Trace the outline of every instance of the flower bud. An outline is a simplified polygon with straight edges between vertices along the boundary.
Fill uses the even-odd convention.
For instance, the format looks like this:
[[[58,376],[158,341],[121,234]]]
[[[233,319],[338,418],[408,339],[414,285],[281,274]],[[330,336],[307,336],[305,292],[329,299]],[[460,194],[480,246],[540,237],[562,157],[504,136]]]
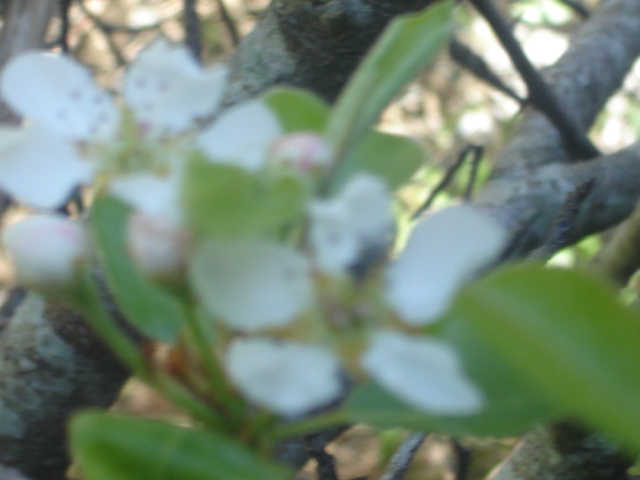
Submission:
[[[177,281],[183,273],[190,239],[187,232],[172,222],[134,212],[130,218],[128,233],[128,250],[134,261],[143,273],[154,280],[163,281]]]
[[[81,225],[76,221],[56,215],[31,216],[22,221],[7,228],[3,236],[4,246],[12,259],[18,280],[26,286],[34,288],[46,294],[57,295],[67,292],[79,281],[80,263],[86,256],[87,245],[85,232]]]
[[[329,166],[331,159],[331,153],[328,146],[321,136],[311,133],[294,133],[277,138],[273,143],[270,156],[272,164],[279,165],[287,165],[292,167],[297,172],[301,174],[308,175]]]

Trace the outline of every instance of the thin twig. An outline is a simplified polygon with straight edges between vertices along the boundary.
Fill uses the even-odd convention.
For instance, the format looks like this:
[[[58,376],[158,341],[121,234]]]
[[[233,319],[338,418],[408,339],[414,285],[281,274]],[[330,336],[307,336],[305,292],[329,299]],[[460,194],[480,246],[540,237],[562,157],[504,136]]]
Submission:
[[[478,146],[473,145],[469,145],[462,150],[453,164],[448,167],[442,179],[431,192],[429,196],[421,206],[414,214],[412,218],[415,219],[419,217],[423,213],[428,210],[437,196],[450,184],[452,179],[467,157],[466,156]]]
[[[402,480],[407,472],[412,461],[417,451],[424,441],[427,435],[425,433],[413,432],[408,435],[402,442],[391,458],[384,473],[382,475],[379,480]]]
[[[123,66],[127,64],[127,62],[122,53],[114,41],[111,35],[115,32],[137,33],[155,28],[160,24],[154,24],[150,26],[138,27],[128,27],[124,25],[117,25],[106,22],[90,11],[85,5],[83,0],[78,0],[79,9],[96,25],[103,35],[112,54],[113,55],[118,66]]]
[[[453,38],[449,45],[449,54],[454,61],[480,79],[513,99],[521,105],[526,101],[520,96],[510,87],[503,82],[500,78],[489,66],[482,57],[456,38]]]
[[[471,462],[473,452],[471,448],[463,446],[456,438],[452,438],[451,443],[455,456],[455,463],[454,467],[455,475],[455,480],[466,480]]]
[[[584,19],[588,19],[590,17],[590,13],[588,9],[578,0],[559,0],[563,3],[575,11],[578,15]]]
[[[545,81],[528,59],[513,34],[511,29],[491,0],[470,0],[479,12],[483,15],[490,25],[528,87],[529,100],[533,106],[544,114],[560,132],[568,149],[576,156],[585,159],[592,158],[601,155],[597,149],[580,129],[576,123],[560,105],[557,99]]]
[[[233,19],[229,13],[223,0],[216,0],[220,13],[222,19],[228,31],[233,46],[236,47],[240,44],[240,36],[235,23]]]
[[[575,190],[568,194],[566,200],[551,227],[549,234],[543,244],[529,255],[529,259],[545,261],[549,259],[554,253],[570,244],[569,240],[571,232],[574,227],[577,218],[585,201],[598,182],[594,176],[586,181],[578,185]]]
[[[463,195],[463,200],[466,202],[471,200],[474,187],[475,187],[479,165],[484,153],[484,146],[480,145],[474,145],[470,147],[472,153],[471,164],[471,168],[470,175],[468,181],[467,186]]]
[[[183,21],[185,33],[185,42],[187,46],[198,61],[201,61],[202,47],[201,23],[197,11],[197,0],[184,0],[183,5]]]
[[[306,443],[306,449],[310,457],[316,460],[317,464],[317,476],[319,480],[338,480],[338,479],[335,467],[335,460],[333,456],[326,451],[326,438],[322,435],[310,435],[305,439]]]
[[[72,1],[73,0],[60,0],[59,4],[60,10],[60,21],[61,25],[60,30],[60,44],[61,48],[64,53],[69,53],[68,35],[70,26],[69,11]]]

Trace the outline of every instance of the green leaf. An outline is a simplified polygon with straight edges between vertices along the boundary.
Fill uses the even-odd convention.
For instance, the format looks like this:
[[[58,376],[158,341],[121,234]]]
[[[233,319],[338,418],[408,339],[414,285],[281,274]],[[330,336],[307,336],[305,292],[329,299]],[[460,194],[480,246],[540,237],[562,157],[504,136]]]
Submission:
[[[278,118],[282,127],[286,133],[301,131],[310,131],[320,133],[324,131],[329,113],[329,108],[320,98],[313,94],[303,90],[290,88],[277,87],[269,90],[264,96],[263,99],[272,110]]]
[[[85,412],[75,417],[70,424],[70,441],[72,453],[87,480],[254,480],[279,480],[293,476],[286,469],[259,459],[250,452],[230,439],[214,433],[185,428],[158,421],[93,412]]]
[[[453,1],[446,0],[417,13],[399,17],[393,20],[362,62],[345,88],[331,114],[326,132],[327,138],[340,158],[359,142],[399,90],[432,61],[451,34]]]
[[[500,270],[465,288],[457,300],[455,309],[471,323],[488,344],[492,345],[522,376],[562,409],[613,435],[630,446],[640,449],[640,318],[619,303],[611,290],[591,277],[576,271],[549,269],[533,265],[522,265]]]
[[[130,211],[124,204],[112,198],[104,198],[96,201],[91,208],[91,220],[94,236],[109,289],[113,295],[117,304],[129,322],[145,334],[155,339],[169,342],[174,341],[182,324],[182,316],[179,304],[165,289],[153,283],[138,271],[128,255],[126,245],[127,227]]]
[[[346,158],[343,163],[344,167],[339,169],[331,184],[331,192],[336,193],[356,171],[366,171],[374,174],[384,179],[390,190],[394,190],[407,182],[424,163],[426,153],[419,143],[410,138],[381,133],[376,131],[370,131],[365,138]]]
[[[479,338],[472,325],[459,316],[452,316],[444,320],[439,337],[454,345],[462,358],[465,372],[468,376],[482,391],[485,397],[485,407],[481,413],[471,416],[437,416],[414,410],[377,385],[369,383],[356,390],[348,400],[346,406],[346,414],[352,421],[365,423],[380,428],[390,428],[401,427],[413,430],[438,431],[453,434],[462,434],[480,437],[489,436],[503,437],[521,435],[537,424],[554,416],[559,412],[550,408],[529,385],[523,383],[513,369],[499,357]]]
[[[235,166],[212,163],[195,155],[186,168],[183,198],[188,225],[200,232],[223,237],[239,236],[280,227],[293,220],[303,212],[307,191],[306,186],[295,176],[281,176],[274,179],[260,178],[241,168]]]

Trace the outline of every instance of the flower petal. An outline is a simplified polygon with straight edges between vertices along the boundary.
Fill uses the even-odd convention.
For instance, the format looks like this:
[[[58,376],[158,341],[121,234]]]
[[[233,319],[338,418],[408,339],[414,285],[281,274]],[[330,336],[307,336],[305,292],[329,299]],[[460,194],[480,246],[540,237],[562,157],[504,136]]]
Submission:
[[[36,208],[49,209],[60,207],[69,197],[74,187],[91,179],[96,165],[79,157],[76,147],[41,125],[32,124],[19,130],[6,128],[0,129],[0,187],[10,194]]]
[[[458,357],[453,348],[441,341],[423,337],[415,337],[388,330],[380,330],[373,335],[370,346],[362,358],[362,365],[369,375],[392,393],[416,409],[438,415],[472,415],[478,413],[483,407],[483,394],[462,372]]]
[[[386,296],[389,303],[406,322],[413,325],[423,325],[434,321],[445,312],[458,288],[480,268],[488,264],[500,251],[504,244],[505,234],[493,219],[479,211],[467,206],[456,206],[447,208],[419,222],[412,232],[406,247],[399,257],[388,268],[386,278]]]
[[[86,255],[86,234],[78,222],[57,215],[29,216],[24,220],[7,228],[3,234],[4,243],[12,259],[18,278],[24,285],[39,289],[45,292],[59,292],[73,285],[78,279],[78,262]]]
[[[111,97],[97,87],[89,71],[69,57],[52,55],[41,52],[30,52],[19,56],[11,60],[3,72],[0,86],[3,96],[9,105],[25,118],[38,121],[65,138],[73,140],[102,140],[110,138],[114,133],[119,121],[119,114]]]
[[[241,338],[233,341],[226,355],[226,366],[231,380],[251,402],[288,417],[297,417],[327,405],[339,397],[343,388],[341,377],[341,366],[337,357],[329,350],[321,347],[292,342],[280,342],[265,338]]]
[[[312,295],[312,287],[308,264],[305,258],[295,250],[285,246],[265,241],[251,240],[213,241],[200,245],[191,259],[190,272],[193,285],[201,301],[210,312],[232,328],[245,331],[252,332],[271,327],[283,326],[294,320],[308,304]]]
[[[182,279],[185,271],[187,256],[190,240],[188,232],[177,226],[174,222],[168,221],[160,217],[152,217],[138,213],[133,213],[129,220],[127,235],[127,244],[129,253],[142,272],[153,279],[161,281],[167,280],[171,281]]]
[[[180,205],[180,186],[182,178],[182,169],[176,166],[169,173],[163,176],[152,173],[136,173],[113,178],[110,183],[110,193],[117,197],[142,214],[170,223],[177,226],[182,224],[182,211]]]
[[[186,47],[181,45],[172,45],[166,38],[159,38],[145,48],[127,70],[123,87],[123,95],[127,104],[133,111],[138,122],[146,126],[154,135],[161,136],[179,133],[192,127],[195,120],[213,114],[221,99],[228,72],[226,68],[220,67],[209,70],[203,70]]]
[[[384,243],[386,235],[390,232],[392,223],[391,210],[391,196],[383,180],[373,175],[366,173],[358,173],[345,186],[339,197],[347,205],[359,237],[363,243]]]
[[[330,274],[337,274],[355,264],[367,250],[385,244],[392,225],[392,220],[390,207],[391,197],[383,181],[370,174],[362,173],[353,177],[340,194],[332,199],[311,201],[308,208],[310,218],[309,239],[317,266],[323,271]]]
[[[198,137],[198,144],[213,162],[239,166],[251,172],[255,172],[263,168],[266,162],[269,148],[274,139],[281,133],[281,128],[277,119],[268,107],[258,100],[254,100],[245,102],[226,111],[207,129]]]

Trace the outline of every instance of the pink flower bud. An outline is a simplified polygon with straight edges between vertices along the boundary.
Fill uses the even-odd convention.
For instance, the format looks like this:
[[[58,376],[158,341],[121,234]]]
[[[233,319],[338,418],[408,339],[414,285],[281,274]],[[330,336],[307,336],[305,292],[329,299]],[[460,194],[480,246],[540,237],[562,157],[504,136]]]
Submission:
[[[130,218],[128,236],[128,249],[133,259],[143,273],[156,280],[163,281],[177,280],[183,272],[190,239],[189,234],[172,222],[134,212]]]
[[[329,166],[331,159],[331,153],[329,147],[321,136],[313,133],[294,133],[277,138],[274,142],[272,147],[270,156],[272,164],[286,165],[290,165],[299,173],[306,175],[310,174],[318,170]]]
[[[4,233],[3,238],[6,249],[12,259],[16,274],[20,282],[29,287],[35,288],[46,294],[58,294],[66,292],[74,286],[78,280],[80,262],[86,257],[86,235],[81,225],[76,221],[56,215],[30,216],[22,221],[7,228]]]

